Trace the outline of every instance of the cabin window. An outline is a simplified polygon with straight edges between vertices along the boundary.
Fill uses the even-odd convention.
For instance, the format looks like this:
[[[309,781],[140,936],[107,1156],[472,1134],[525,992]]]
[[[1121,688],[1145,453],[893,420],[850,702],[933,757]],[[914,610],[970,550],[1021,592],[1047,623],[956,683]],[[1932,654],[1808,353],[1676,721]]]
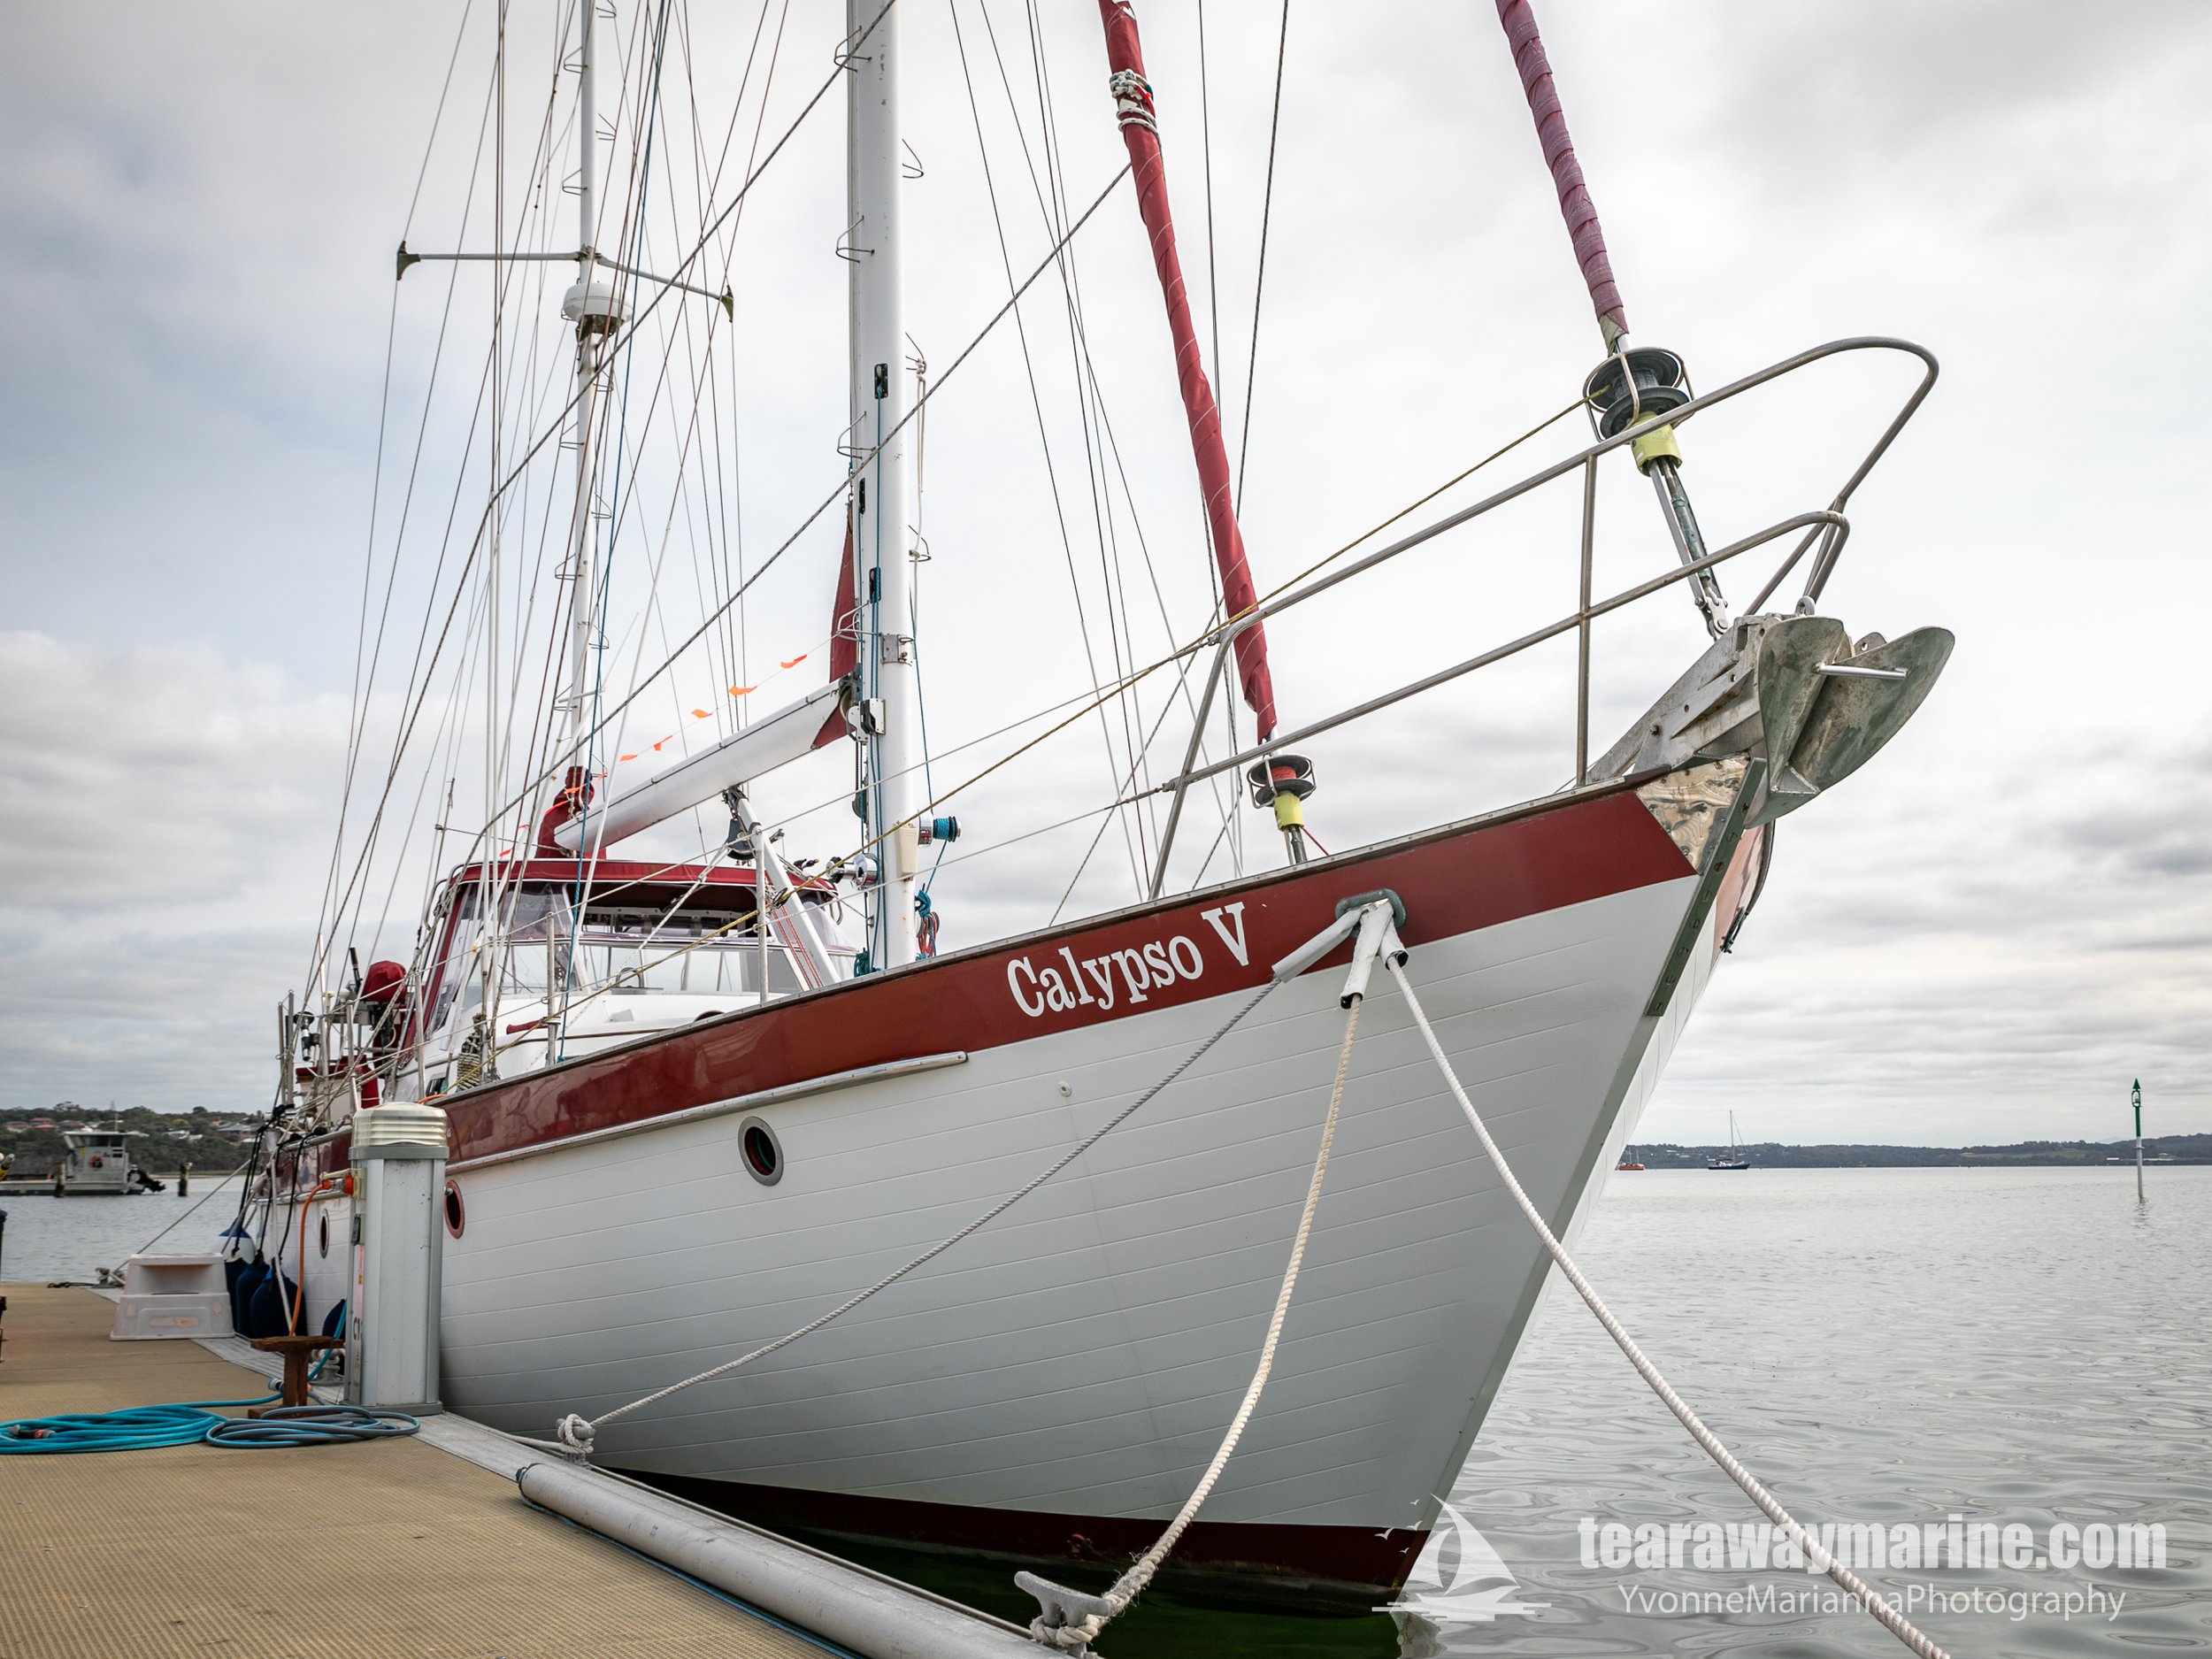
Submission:
[[[449,1235],[457,1239],[463,1235],[465,1224],[465,1210],[462,1196],[457,1183],[449,1179],[445,1185],[443,1195],[443,1212],[445,1226]]]
[[[469,966],[475,932],[473,925],[478,891],[472,887],[459,891],[454,898],[448,950],[431,975],[431,982],[438,987],[426,1028],[432,1031],[442,1029],[448,1021]]]

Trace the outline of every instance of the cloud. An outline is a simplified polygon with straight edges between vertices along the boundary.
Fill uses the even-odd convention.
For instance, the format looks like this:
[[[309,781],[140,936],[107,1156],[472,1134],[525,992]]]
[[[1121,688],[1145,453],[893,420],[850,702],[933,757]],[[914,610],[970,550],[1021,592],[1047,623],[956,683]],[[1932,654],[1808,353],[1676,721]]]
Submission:
[[[2127,1086],[2139,1075],[2165,1131],[2193,1133],[2212,1124],[2212,892],[2200,826],[2212,817],[2212,759],[2202,745],[2054,733],[2053,750],[2084,757],[2072,765],[1957,764],[1908,729],[1892,752],[1779,826],[1775,867],[1763,901],[1717,976],[1640,1132],[1656,1140],[1714,1141],[1731,1106],[1759,1139],[1970,1142],[2124,1132]],[[2144,779],[2161,781],[2155,798],[2143,798]]]
[[[2212,414],[2185,342],[2211,302],[2212,19],[2199,4],[1870,4],[1847,15],[1733,0],[1548,11],[1549,49],[1641,342],[1679,347],[1706,387],[1821,338],[1879,329],[1926,335],[1947,365],[1934,397],[1860,496],[1832,605],[1857,630],[1946,622],[1962,646],[1939,695],[1877,764],[1782,828],[1774,879],[1651,1110],[1652,1131],[1715,1139],[1720,1106],[1785,1139],[2003,1139],[2006,1122],[2088,1133],[2123,1074],[2201,1114],[2208,848],[2199,620],[2212,606],[2199,481]],[[308,956],[336,802],[388,324],[397,329],[372,588],[383,580],[402,492],[413,490],[380,694],[397,695],[439,557],[465,552],[485,453],[463,450],[489,307],[481,266],[391,279],[392,243],[457,245],[489,55],[466,40],[420,208],[408,219],[455,19],[433,6],[287,16],[219,3],[118,26],[94,9],[21,12],[0,59],[0,217],[16,229],[14,370],[0,399],[1,555],[17,634],[0,645],[0,751],[12,785],[0,825],[0,1002],[11,1095],[250,1102],[265,1094],[267,1008]],[[1246,531],[1262,586],[1284,579],[1571,399],[1596,339],[1493,17],[1409,3],[1294,12],[1263,315],[1251,314],[1273,86],[1271,42],[1215,35],[1202,116],[1191,14],[1157,7],[1145,19],[1193,297],[1233,434],[1257,332]],[[1085,449],[1064,296],[1049,279],[1024,304],[1030,350],[1002,329],[930,407],[924,659],[939,750],[1186,636],[1207,598],[1202,530],[1143,234],[1125,198],[1109,203],[1074,250],[1114,463]],[[757,561],[843,475],[843,176],[833,103],[774,164],[733,242],[726,503],[680,498],[650,463],[627,483],[611,629],[628,652],[681,633],[741,553],[695,527],[725,511]],[[1294,725],[1548,620],[1572,603],[1577,504],[1571,480],[1270,627],[1286,725]],[[1323,778],[1312,821],[1331,847],[1403,832],[1555,787],[1572,764],[1564,653],[1551,649],[1310,745]],[[1717,540],[1824,501],[1909,382],[1909,365],[1830,367],[1686,430],[1687,477]],[[910,328],[941,373],[1006,291],[946,14],[915,15]],[[822,638],[833,514],[754,594],[727,658],[641,703],[624,741]],[[947,868],[947,940],[968,943],[1048,916],[1097,827],[1089,819]],[[1115,772],[1092,721],[960,798],[964,855],[1096,804]],[[1040,14],[1067,193],[1082,201],[1119,165],[1094,18],[1077,7]],[[1694,618],[1670,595],[1643,620],[1599,626],[1594,746],[1600,749],[1698,649]],[[1672,559],[1643,480],[1622,465],[1601,487],[1600,592],[1649,575]],[[969,34],[1013,266],[1025,273],[1049,245],[980,35]],[[823,759],[775,802],[804,853],[849,846],[848,776]],[[765,130],[772,138],[825,71],[836,17],[796,8]],[[726,111],[751,17],[700,18],[699,104]],[[1077,908],[1126,902],[1144,862],[1114,829],[1075,892]],[[476,744],[426,734],[399,804],[437,803]],[[374,875],[388,954],[403,954],[426,853]],[[558,498],[551,479],[508,528],[511,597]],[[449,312],[448,383],[411,483],[425,365]],[[1031,100],[1025,25],[995,7],[1018,101]],[[565,374],[565,342],[544,306],[530,319],[549,384]],[[458,639],[441,663],[428,728],[474,660]],[[678,187],[655,197],[652,257],[675,247]],[[1192,864],[1222,822],[1210,798],[1182,830]],[[1051,430],[1057,494],[1041,469],[1030,373]],[[1275,856],[1264,818],[1234,805],[1255,863]],[[638,596],[665,556],[660,616],[639,627]],[[515,150],[552,72],[510,108]],[[1562,427],[1495,471],[1565,453]],[[1118,648],[1102,616],[1112,583],[1126,603]],[[1474,500],[1487,473],[1409,522]]]
[[[31,632],[0,633],[0,771],[11,780],[0,839],[0,1094],[9,1104],[43,1105],[63,1097],[242,1109],[266,1095],[271,1007],[308,956],[348,723],[342,698],[308,692],[274,669],[238,665],[202,647],[98,651]]]

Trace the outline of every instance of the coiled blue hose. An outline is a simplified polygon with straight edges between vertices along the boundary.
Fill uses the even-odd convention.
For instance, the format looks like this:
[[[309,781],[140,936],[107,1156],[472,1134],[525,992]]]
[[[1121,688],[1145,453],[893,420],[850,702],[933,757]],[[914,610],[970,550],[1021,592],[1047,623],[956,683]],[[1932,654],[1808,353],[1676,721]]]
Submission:
[[[260,1406],[281,1397],[273,1394],[254,1399],[161,1404],[103,1413],[71,1413],[0,1423],[0,1455],[45,1455],[99,1452],[189,1445],[206,1440],[212,1426],[230,1421],[205,1408]]]
[[[236,1448],[321,1445],[417,1434],[420,1426],[418,1419],[405,1413],[344,1406],[303,1405],[272,1409],[258,1418],[220,1418],[204,1432],[209,1445]]]
[[[273,1394],[257,1399],[170,1403],[103,1413],[73,1413],[0,1423],[0,1455],[83,1454],[206,1443],[229,1448],[311,1446],[410,1435],[419,1432],[419,1421],[408,1414],[343,1406],[279,1407],[260,1418],[229,1418],[204,1408],[261,1406],[280,1397]]]

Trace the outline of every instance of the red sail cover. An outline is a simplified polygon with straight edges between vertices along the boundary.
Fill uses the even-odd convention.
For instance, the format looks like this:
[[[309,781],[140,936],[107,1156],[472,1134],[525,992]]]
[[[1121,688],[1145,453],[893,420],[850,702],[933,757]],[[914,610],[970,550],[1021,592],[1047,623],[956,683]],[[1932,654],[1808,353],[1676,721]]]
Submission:
[[[1129,0],[1100,0],[1119,124],[1131,162],[1139,200],[1165,303],[1194,451],[1218,565],[1226,614],[1232,618],[1255,607],[1257,600],[1237,520],[1220,417],[1202,363],[1178,256],[1150,88],[1145,80],[1138,27]],[[1264,742],[1275,730],[1276,715],[1263,626],[1256,625],[1237,636],[1235,649],[1243,696],[1257,718],[1257,736]]]
[[[1528,0],[1496,0],[1499,18],[1506,34],[1557,195],[1560,207],[1609,351],[1616,349],[1619,337],[1627,332],[1624,303],[1613,277],[1602,232],[1569,134],[1557,90]]]
[[[849,517],[834,600],[829,652],[829,680],[833,683],[853,672],[858,662],[857,606],[852,526]],[[817,749],[850,733],[841,710],[826,720],[812,743]]]

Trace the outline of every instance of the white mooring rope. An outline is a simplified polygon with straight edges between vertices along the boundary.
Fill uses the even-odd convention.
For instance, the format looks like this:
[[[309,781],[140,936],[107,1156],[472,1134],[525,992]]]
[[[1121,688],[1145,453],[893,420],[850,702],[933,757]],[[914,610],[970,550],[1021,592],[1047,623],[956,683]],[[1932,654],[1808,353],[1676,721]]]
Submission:
[[[726,1374],[786,1347],[822,1328],[985,1226],[1069,1166],[1110,1133],[1154,1099],[1247,1017],[1285,979],[1272,977],[1211,1034],[1152,1087],[1041,1173],[958,1231],[942,1240],[822,1316],[741,1356],[694,1375],[589,1419],[571,1413],[556,1425],[557,1443],[527,1441],[582,1459],[591,1454],[595,1428],[699,1384]]]
[[[1258,1362],[1243,1398],[1210,1465],[1177,1516],[1151,1547],[1102,1596],[1083,1596],[1025,1572],[1017,1574],[1017,1584],[1037,1596],[1047,1610],[1031,1623],[1031,1632],[1041,1642],[1080,1653],[1142,1593],[1194,1517],[1217,1483],[1254,1412],[1268,1379],[1310,1233],[1338,1122],[1352,1048],[1364,996],[1356,994],[1348,998],[1348,1014],[1330,1101],[1303,1209]],[[1056,1624],[1048,1621],[1080,1613],[1073,1622]]]
[[[1808,1560],[1820,1569],[1921,1659],[1949,1659],[1947,1652],[1922,1632],[1889,1602],[1826,1550],[1734,1456],[1671,1386],[1617,1320],[1563,1248],[1519,1183],[1460,1083],[1395,954],[1386,959],[1433,1058],[1498,1174],[1551,1257],[1646,1382],[1700,1445],[1754,1503],[1803,1551]]]

